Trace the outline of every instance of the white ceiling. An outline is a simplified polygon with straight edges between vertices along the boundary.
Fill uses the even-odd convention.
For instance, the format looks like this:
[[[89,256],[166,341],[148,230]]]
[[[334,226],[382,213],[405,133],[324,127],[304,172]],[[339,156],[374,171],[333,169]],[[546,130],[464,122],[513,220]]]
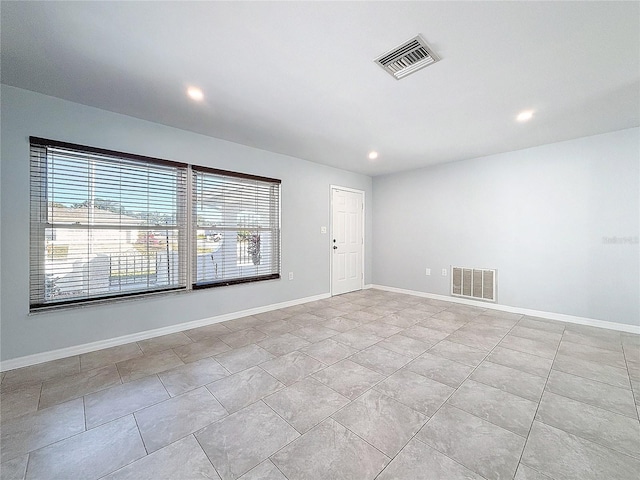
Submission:
[[[640,2],[98,2],[1,2],[1,83],[280,153],[371,175],[376,175],[507,151],[640,125]],[[372,59],[420,32],[442,61],[398,81],[383,71]],[[187,85],[196,85],[204,91],[205,102],[198,104],[184,96]],[[513,120],[524,109],[536,110],[532,121],[522,124]],[[381,154],[374,162],[366,157],[371,149]]]

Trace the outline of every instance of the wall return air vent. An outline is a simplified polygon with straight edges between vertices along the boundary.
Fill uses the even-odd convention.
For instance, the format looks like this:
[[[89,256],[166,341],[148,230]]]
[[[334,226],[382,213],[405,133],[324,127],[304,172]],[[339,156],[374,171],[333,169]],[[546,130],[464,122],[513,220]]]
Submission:
[[[429,48],[421,35],[417,36],[405,42],[399,46],[383,54],[374,60],[378,64],[386,71],[398,80],[404,77],[438,61],[439,59]]]
[[[496,270],[490,269],[483,269],[456,267],[452,267],[451,284],[451,294],[454,296],[496,302]]]

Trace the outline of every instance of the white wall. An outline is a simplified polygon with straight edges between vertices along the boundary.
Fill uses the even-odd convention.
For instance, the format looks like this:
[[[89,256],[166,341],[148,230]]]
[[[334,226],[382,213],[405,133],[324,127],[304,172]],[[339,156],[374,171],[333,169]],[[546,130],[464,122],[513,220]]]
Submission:
[[[498,304],[632,325],[640,325],[639,236],[640,130],[634,128],[621,131],[392,175],[374,178],[373,284],[449,296],[449,276],[441,277],[441,269],[452,265],[498,269]],[[631,238],[632,243],[610,244],[603,237]],[[432,276],[425,276],[425,268],[432,268]]]
[[[321,226],[329,226],[330,184],[364,190],[368,206],[372,195],[371,178],[293,158],[236,144],[2,85],[1,164],[1,256],[0,359],[4,360],[117,337],[252,308],[329,293],[330,289],[330,235],[320,233]],[[117,303],[29,315],[28,285],[29,199],[29,136],[34,136],[282,179],[282,265],[283,279]],[[366,212],[365,283],[371,283],[371,208]],[[291,270],[295,273],[293,282],[286,279]]]

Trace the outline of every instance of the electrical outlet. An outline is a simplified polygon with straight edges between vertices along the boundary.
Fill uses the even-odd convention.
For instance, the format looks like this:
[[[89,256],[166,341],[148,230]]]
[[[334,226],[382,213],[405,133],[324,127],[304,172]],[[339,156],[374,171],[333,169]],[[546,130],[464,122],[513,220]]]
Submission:
[[[321,229],[321,234],[326,234],[327,232],[327,228],[326,226],[322,226]]]
[[[294,273],[293,272],[289,272],[288,276],[289,280],[293,280],[294,276]]]
[[[430,268],[426,268],[425,274],[426,276],[430,276],[431,274],[431,270]]]
[[[447,276],[447,270],[448,269],[444,268],[442,270],[442,276]]]

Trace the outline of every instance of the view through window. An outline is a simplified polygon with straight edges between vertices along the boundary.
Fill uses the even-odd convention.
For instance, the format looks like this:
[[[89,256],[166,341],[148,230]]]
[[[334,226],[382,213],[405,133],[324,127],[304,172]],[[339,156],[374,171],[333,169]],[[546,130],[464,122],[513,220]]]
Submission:
[[[279,277],[280,247],[279,215],[280,211],[280,184],[277,180],[254,176],[231,176],[226,172],[200,167],[193,167],[193,204],[195,211],[194,219],[196,244],[195,281],[196,287],[218,284],[228,284],[249,279],[257,280]]]
[[[279,277],[280,259],[279,201],[280,181],[209,169],[128,154],[40,139],[31,137],[31,208],[30,303],[32,309],[100,299],[179,289],[199,288]],[[189,199],[187,184],[191,175],[193,194]]]

